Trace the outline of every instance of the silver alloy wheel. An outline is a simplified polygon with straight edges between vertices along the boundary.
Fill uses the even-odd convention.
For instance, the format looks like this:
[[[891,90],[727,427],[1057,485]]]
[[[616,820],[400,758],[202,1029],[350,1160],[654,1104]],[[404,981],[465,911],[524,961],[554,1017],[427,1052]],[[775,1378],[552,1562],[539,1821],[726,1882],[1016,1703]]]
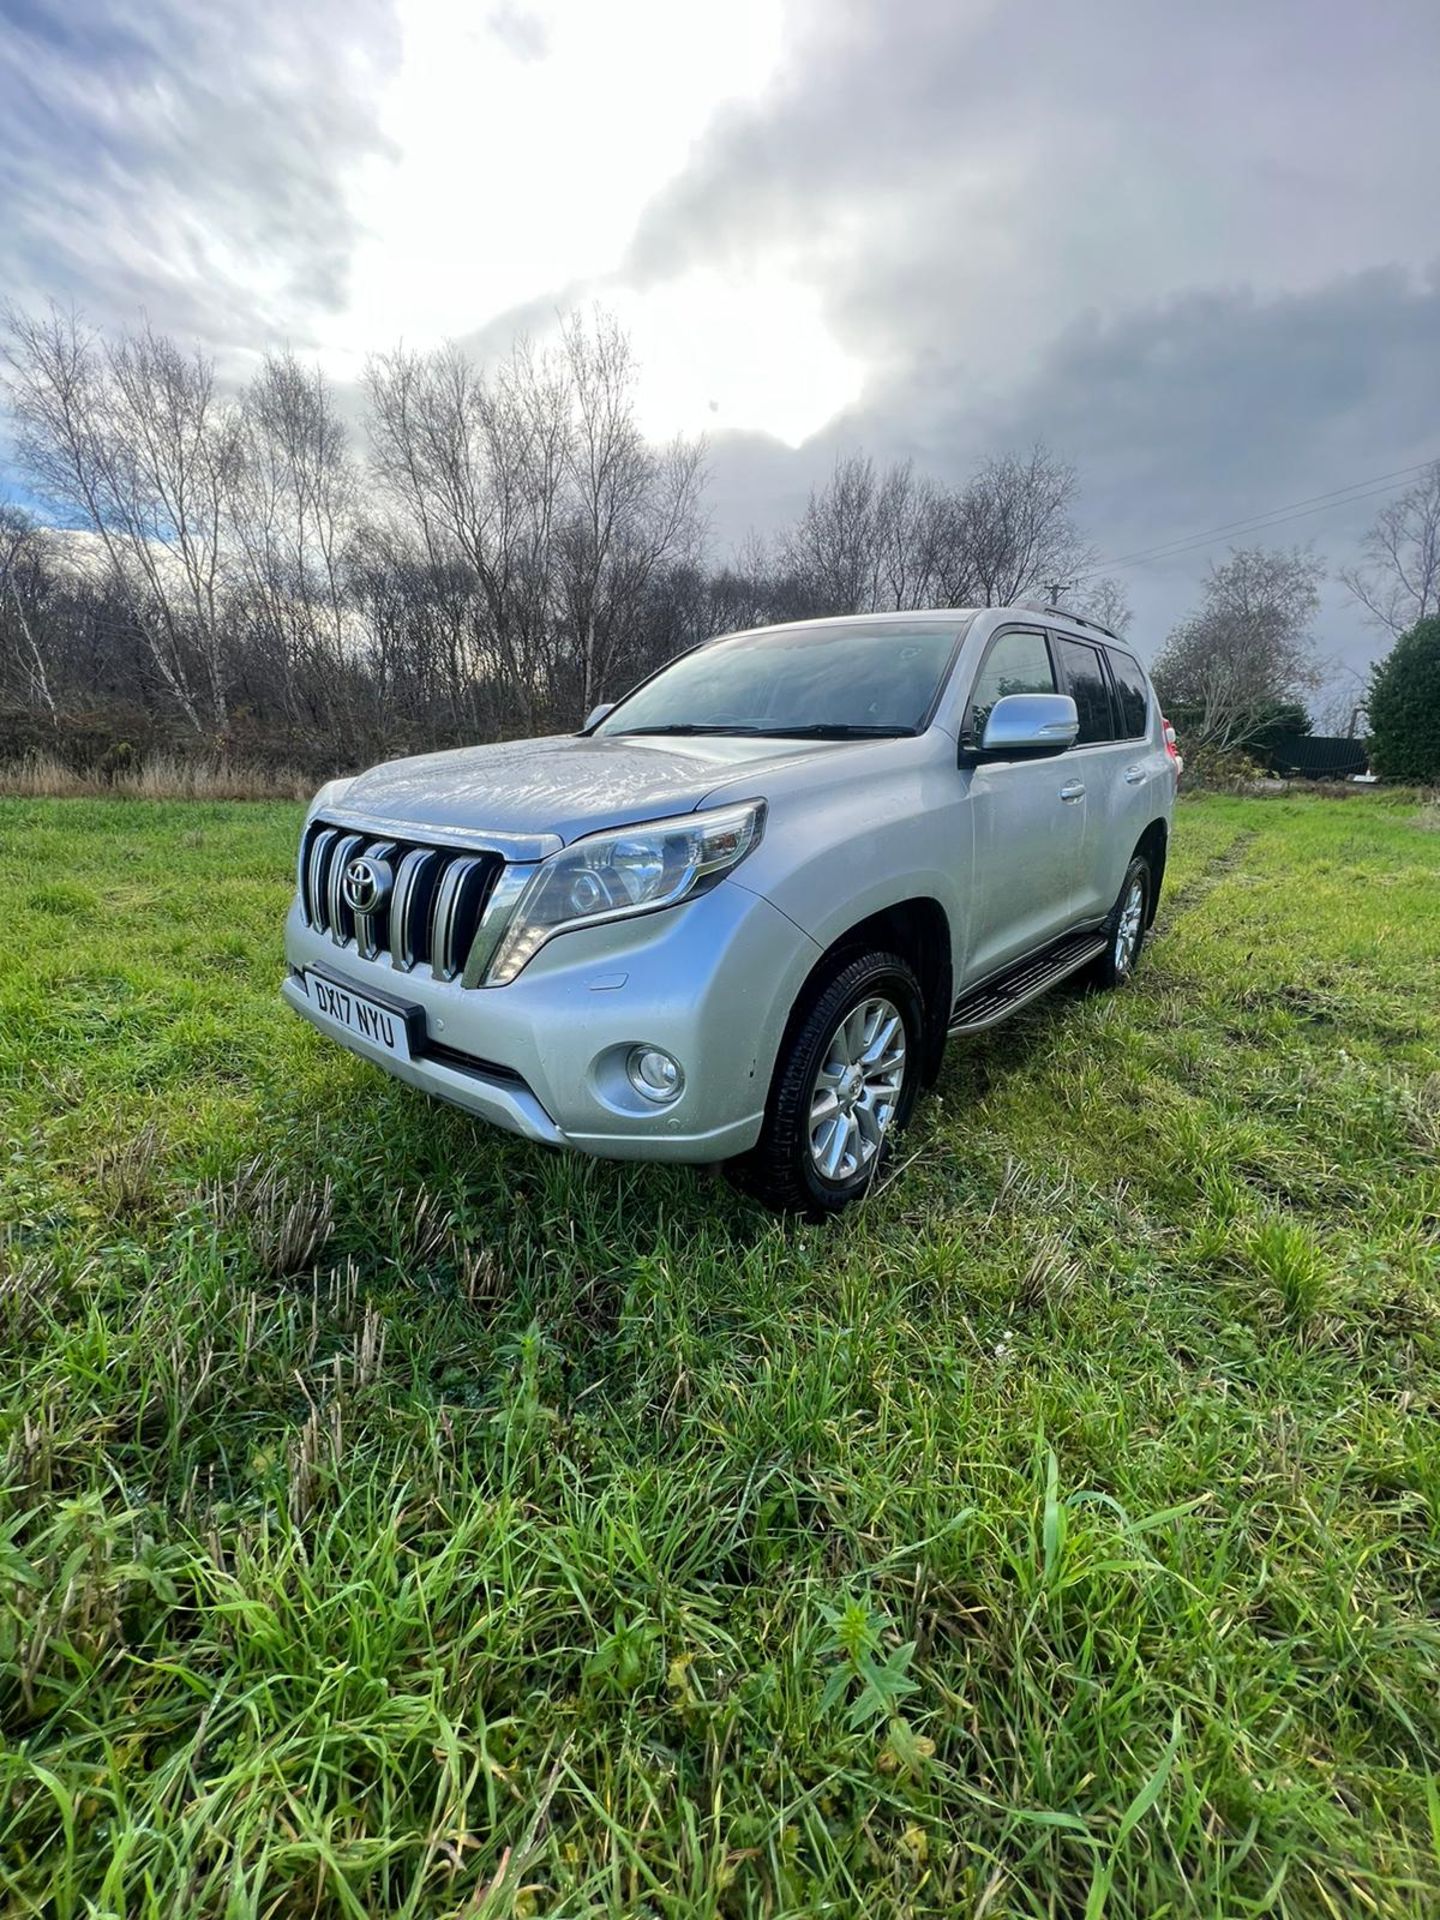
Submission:
[[[809,1121],[809,1155],[817,1173],[828,1182],[841,1185],[872,1166],[894,1116],[904,1081],[907,1036],[902,1016],[888,998],[866,998],[843,1017],[825,1048],[812,1093]]]
[[[1121,910],[1115,938],[1113,960],[1117,974],[1126,975],[1132,970],[1140,938],[1144,909],[1144,888],[1138,877],[1132,883],[1125,897]]]

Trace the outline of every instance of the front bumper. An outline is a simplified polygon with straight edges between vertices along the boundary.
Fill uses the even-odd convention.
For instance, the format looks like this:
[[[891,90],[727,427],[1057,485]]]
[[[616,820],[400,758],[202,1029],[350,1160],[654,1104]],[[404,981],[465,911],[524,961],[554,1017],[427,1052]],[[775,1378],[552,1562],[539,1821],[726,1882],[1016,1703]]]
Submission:
[[[319,1030],[407,1083],[527,1138],[611,1158],[713,1163],[746,1151],[758,1138],[774,1060],[790,1008],[821,949],[767,901],[731,880],[680,907],[603,926],[577,929],[551,940],[509,986],[470,988],[393,966],[387,954],[371,962],[308,925],[293,902],[284,933],[290,972],[281,989],[285,1001]],[[307,995],[300,970],[310,966],[358,992],[418,1010],[420,1039],[413,1060],[400,1062],[329,1018]],[[633,1091],[624,1075],[624,1058],[634,1045],[659,1046],[682,1063],[686,1085],[674,1103],[658,1108]]]

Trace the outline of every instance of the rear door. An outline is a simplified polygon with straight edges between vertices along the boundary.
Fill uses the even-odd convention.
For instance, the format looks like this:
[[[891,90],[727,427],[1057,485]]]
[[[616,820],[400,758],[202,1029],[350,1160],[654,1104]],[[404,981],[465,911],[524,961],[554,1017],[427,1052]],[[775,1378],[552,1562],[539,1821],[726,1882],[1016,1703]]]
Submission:
[[[1079,720],[1078,741],[1067,758],[1084,787],[1084,835],[1078,863],[1077,918],[1102,918],[1112,907],[1129,853],[1140,830],[1128,842],[1116,872],[1116,851],[1126,811],[1124,768],[1134,756],[1135,743],[1121,738],[1118,702],[1103,649],[1099,644],[1062,633],[1053,634],[1063,689],[1075,699]]]
[[[971,983],[1063,933],[1077,916],[1077,890],[1084,836],[1084,805],[1073,752],[1040,759],[982,762],[969,772],[974,854],[967,983]],[[971,690],[962,726],[962,739],[978,744],[991,707],[1003,694],[1059,691],[1051,644],[1043,628],[1006,627],[990,639]]]
[[[1139,662],[1124,648],[1111,644],[1103,649],[1109,669],[1118,740],[1118,777],[1107,797],[1106,833],[1109,851],[1102,882],[1111,903],[1117,898],[1124,870],[1147,826],[1166,814],[1172,775],[1164,747],[1158,701]]]

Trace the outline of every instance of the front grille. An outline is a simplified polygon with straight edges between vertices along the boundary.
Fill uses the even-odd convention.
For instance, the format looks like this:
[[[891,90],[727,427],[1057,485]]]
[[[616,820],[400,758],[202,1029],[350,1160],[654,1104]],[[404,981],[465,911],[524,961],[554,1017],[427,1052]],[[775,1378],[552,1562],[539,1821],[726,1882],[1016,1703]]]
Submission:
[[[450,981],[462,971],[486,904],[504,863],[497,852],[460,850],[386,838],[374,839],[321,819],[310,823],[302,842],[299,864],[300,901],[307,926],[330,935],[336,946],[353,946],[362,958],[373,960],[387,954],[394,968],[407,972],[427,964],[434,977]],[[389,894],[372,913],[355,913],[344,897],[342,881],[347,866],[360,855],[387,866],[392,877]]]

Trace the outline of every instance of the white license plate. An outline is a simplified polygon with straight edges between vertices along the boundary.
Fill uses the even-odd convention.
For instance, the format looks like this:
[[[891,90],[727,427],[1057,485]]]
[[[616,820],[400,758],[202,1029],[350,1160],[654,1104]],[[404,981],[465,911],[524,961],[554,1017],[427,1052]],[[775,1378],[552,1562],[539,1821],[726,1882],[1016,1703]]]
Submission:
[[[411,1057],[406,1021],[402,1014],[306,969],[304,975],[306,989],[312,1005],[332,1022],[396,1059],[408,1061]]]

